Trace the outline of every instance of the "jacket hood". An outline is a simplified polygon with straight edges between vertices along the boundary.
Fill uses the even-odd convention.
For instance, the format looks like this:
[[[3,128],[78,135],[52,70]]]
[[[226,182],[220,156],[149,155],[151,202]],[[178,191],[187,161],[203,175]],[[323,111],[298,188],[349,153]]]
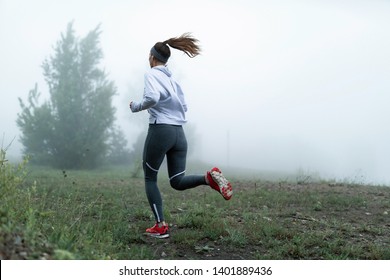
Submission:
[[[167,66],[165,66],[159,65],[161,66],[156,66],[151,69],[154,69],[160,71],[167,75],[169,77],[173,76],[172,75],[172,72],[169,70]]]

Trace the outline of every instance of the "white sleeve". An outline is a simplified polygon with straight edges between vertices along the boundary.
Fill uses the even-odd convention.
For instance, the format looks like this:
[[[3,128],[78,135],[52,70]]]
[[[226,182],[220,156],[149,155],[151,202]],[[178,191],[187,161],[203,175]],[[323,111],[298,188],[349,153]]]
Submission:
[[[132,102],[131,107],[132,112],[137,112],[148,109],[152,107],[157,103],[160,98],[160,94],[156,87],[156,83],[157,83],[156,79],[150,72],[145,74],[144,79],[144,83],[145,85],[143,98],[141,102]]]

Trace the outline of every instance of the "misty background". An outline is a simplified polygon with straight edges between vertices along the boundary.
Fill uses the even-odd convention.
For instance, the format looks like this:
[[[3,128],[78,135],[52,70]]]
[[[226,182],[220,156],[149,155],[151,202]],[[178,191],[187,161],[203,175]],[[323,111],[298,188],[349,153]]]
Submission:
[[[131,148],[139,135],[147,126],[147,112],[142,112],[140,116],[131,113],[128,107],[129,101],[141,99],[143,91],[143,76],[148,67],[148,53],[154,43],[189,32],[199,39],[203,49],[202,55],[192,59],[173,49],[168,66],[184,89],[189,107],[188,124],[196,128],[195,158],[212,164],[250,170],[289,172],[317,172],[321,177],[341,179],[358,177],[366,183],[389,184],[390,180],[390,94],[390,2],[377,0],[369,1],[253,1],[201,0],[194,2],[168,0],[164,1],[101,0],[89,1],[62,0],[58,1],[42,0],[0,0],[0,136],[3,147],[15,139],[7,152],[9,156],[16,159],[21,156],[20,132],[15,122],[20,109],[18,97],[26,100],[29,91],[38,83],[42,101],[50,97],[43,77],[42,62],[53,54],[53,47],[72,20],[76,35],[82,37],[101,23],[100,38],[104,57],[102,65],[117,88],[118,94],[114,99],[117,122],[123,130]]]

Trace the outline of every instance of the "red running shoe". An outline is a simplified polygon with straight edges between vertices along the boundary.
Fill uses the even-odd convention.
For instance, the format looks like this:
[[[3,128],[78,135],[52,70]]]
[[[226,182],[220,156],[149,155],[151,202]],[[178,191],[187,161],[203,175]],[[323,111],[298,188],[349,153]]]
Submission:
[[[168,225],[163,225],[160,227],[157,222],[153,227],[149,228],[146,229],[146,234],[153,237],[162,239],[164,238],[168,238],[169,236],[169,229]]]
[[[217,191],[223,196],[225,200],[229,200],[232,196],[233,192],[232,187],[229,181],[225,178],[220,170],[216,167],[213,168],[207,172],[207,176],[210,186]]]

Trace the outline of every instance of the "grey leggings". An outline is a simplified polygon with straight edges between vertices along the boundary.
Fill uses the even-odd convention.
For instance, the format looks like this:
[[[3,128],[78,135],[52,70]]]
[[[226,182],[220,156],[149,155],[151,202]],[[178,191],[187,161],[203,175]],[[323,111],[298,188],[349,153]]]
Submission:
[[[143,166],[145,178],[145,187],[148,200],[157,222],[164,221],[162,202],[161,195],[157,185],[157,177],[159,169],[163,161],[165,156],[167,157],[168,173],[171,186],[177,190],[184,190],[196,187],[200,185],[206,185],[204,175],[197,175],[185,176],[187,148],[187,141],[182,126],[169,125],[163,124],[150,124],[144,147],[143,158]]]

